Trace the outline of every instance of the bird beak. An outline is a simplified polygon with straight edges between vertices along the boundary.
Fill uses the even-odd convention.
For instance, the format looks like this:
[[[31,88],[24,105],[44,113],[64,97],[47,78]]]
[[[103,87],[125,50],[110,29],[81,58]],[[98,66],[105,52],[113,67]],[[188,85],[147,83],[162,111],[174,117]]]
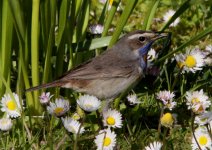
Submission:
[[[162,38],[167,37],[168,37],[168,33],[156,33],[154,38],[153,36],[152,42],[153,41],[154,42],[155,41]]]

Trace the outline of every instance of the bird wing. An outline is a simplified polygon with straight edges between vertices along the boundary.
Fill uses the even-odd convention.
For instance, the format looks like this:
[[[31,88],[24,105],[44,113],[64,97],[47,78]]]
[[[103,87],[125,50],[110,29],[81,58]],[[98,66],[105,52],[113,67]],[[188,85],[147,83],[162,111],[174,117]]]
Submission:
[[[95,79],[118,78],[126,78],[130,76],[132,72],[134,72],[136,68],[136,61],[127,61],[119,58],[113,55],[112,55],[109,57],[108,57],[104,55],[100,55],[100,58],[99,56],[90,60],[83,64],[69,71],[59,79],[66,81],[73,79]]]

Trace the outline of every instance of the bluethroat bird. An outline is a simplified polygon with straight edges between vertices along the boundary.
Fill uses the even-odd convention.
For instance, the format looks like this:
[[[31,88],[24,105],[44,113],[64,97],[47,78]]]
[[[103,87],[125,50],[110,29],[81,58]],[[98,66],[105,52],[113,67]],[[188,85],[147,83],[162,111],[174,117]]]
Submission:
[[[32,91],[44,88],[57,87],[71,88],[76,91],[96,96],[100,99],[111,99],[116,98],[120,94],[125,91],[131,88],[144,76],[147,65],[147,54],[151,47],[154,42],[160,38],[167,37],[167,33],[163,33],[148,31],[144,31],[138,30],[125,35],[111,48],[107,50],[100,55],[72,69],[56,80],[48,83],[27,89],[26,91]]]

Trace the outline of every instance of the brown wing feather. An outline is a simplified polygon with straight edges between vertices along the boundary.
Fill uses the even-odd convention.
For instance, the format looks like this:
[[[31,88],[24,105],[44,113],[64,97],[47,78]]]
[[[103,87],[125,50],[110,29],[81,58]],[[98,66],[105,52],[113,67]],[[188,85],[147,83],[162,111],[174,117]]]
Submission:
[[[84,79],[111,78],[116,78],[116,77],[120,78],[120,77],[124,78],[129,77],[131,73],[135,70],[136,66],[134,65],[138,63],[132,63],[119,58],[118,57],[113,55],[110,57],[105,58],[105,55],[102,55],[92,59],[85,63],[71,70],[61,77],[59,80],[64,81],[66,81],[76,79]]]

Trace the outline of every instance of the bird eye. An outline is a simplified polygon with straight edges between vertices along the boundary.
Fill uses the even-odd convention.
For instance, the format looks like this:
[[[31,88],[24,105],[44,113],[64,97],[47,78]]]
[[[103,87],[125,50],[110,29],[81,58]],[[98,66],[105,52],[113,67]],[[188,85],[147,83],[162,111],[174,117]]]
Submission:
[[[144,42],[146,38],[144,36],[140,36],[139,39],[139,41]]]

